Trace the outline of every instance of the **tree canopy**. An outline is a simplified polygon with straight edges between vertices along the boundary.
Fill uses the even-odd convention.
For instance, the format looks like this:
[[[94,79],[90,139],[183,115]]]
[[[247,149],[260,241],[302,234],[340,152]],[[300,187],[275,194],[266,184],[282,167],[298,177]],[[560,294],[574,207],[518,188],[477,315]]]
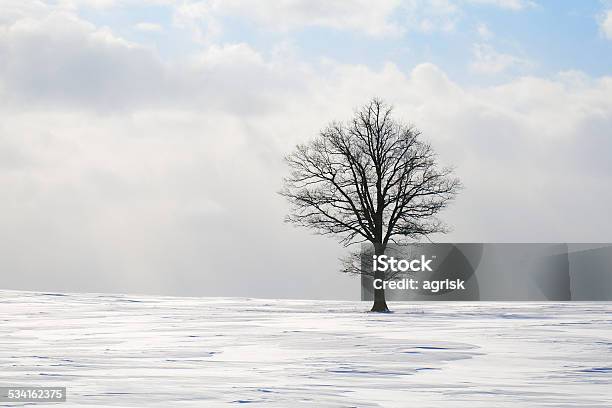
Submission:
[[[417,239],[435,233],[446,232],[446,227],[435,215],[447,206],[461,187],[459,179],[453,176],[453,169],[449,167],[440,168],[437,164],[436,155],[429,144],[421,140],[421,133],[414,127],[392,118],[392,107],[378,99],[374,99],[354,113],[354,117],[346,123],[335,122],[326,127],[318,136],[308,143],[299,145],[286,159],[292,171],[284,181],[284,187],[281,193],[293,205],[286,221],[315,230],[319,234],[335,234],[346,245],[366,241],[386,247],[389,242],[408,239]]]

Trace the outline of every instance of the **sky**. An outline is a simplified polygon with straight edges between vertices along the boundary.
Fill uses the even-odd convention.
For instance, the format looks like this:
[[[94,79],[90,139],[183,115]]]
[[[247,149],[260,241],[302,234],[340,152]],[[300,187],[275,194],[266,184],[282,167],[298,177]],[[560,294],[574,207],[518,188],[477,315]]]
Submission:
[[[354,110],[376,95],[394,106],[396,118],[415,125],[438,153],[441,164],[454,166],[465,187],[454,204],[440,216],[453,230],[432,240],[458,242],[612,242],[612,160],[612,1],[477,0],[337,1],[309,0],[250,1],[142,0],[1,0],[0,9],[0,288],[72,292],[113,292],[200,296],[239,296],[277,298],[359,299],[359,281],[339,273],[339,259],[348,251],[331,238],[318,236],[282,223],[289,207],[277,193],[287,170],[282,158],[298,143],[307,142],[332,120],[349,120]]]

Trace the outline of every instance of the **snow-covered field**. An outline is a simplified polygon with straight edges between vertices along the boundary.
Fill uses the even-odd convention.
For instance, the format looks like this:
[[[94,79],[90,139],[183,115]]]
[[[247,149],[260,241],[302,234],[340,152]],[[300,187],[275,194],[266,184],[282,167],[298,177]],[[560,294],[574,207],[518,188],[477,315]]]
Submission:
[[[0,385],[67,386],[69,401],[52,406],[195,407],[235,406],[247,402],[249,407],[491,407],[612,407],[612,303],[444,303],[392,304],[395,314],[364,314],[369,304],[356,302],[265,300],[234,298],[185,298],[84,294],[67,295],[0,291]]]

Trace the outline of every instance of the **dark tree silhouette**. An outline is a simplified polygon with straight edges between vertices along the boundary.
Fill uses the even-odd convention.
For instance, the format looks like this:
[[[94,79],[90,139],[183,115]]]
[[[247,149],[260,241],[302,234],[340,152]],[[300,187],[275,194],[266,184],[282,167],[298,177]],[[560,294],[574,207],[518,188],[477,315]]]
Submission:
[[[388,244],[418,240],[431,234],[447,232],[446,226],[435,216],[454,198],[461,186],[460,181],[453,175],[453,168],[438,166],[435,154],[430,145],[422,141],[418,130],[392,118],[392,108],[379,99],[373,99],[357,111],[348,123],[333,122],[309,143],[298,145],[295,151],[285,158],[292,171],[284,180],[284,186],[280,193],[290,201],[291,211],[286,220],[297,225],[309,228],[321,234],[337,235],[345,246],[368,241],[372,244],[376,255],[383,255]],[[388,312],[383,288],[375,291],[372,312]]]

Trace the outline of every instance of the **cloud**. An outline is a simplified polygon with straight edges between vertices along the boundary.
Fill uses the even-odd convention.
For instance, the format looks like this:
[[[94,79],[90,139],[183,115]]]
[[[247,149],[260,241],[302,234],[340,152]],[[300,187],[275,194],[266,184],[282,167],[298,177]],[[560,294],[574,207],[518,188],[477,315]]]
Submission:
[[[234,0],[214,0],[210,1],[186,1],[177,6],[175,10],[175,22],[179,25],[193,29],[199,39],[206,42],[219,35],[222,30],[219,20],[225,16],[237,16],[254,22],[267,30],[278,31],[298,30],[310,27],[321,27],[344,31],[358,32],[371,36],[390,36],[397,35],[410,31],[418,31],[428,33],[440,31],[445,32],[453,31],[457,23],[463,16],[465,5],[489,5],[505,9],[516,11],[533,6],[533,2],[521,0],[466,0],[459,2],[444,0],[386,0],[375,2],[361,0],[350,2],[330,2],[322,0],[286,0],[279,2],[271,2],[264,0],[256,0],[245,2]]]
[[[498,52],[491,46],[487,44],[474,44],[473,51],[474,59],[470,66],[471,69],[475,72],[488,75],[501,73],[513,69],[524,69],[529,68],[532,64],[529,60],[512,55]]]
[[[3,97],[24,105],[44,106],[68,104],[90,106],[92,101],[102,108],[114,109],[134,103],[136,99],[144,100],[154,99],[157,89],[164,86],[163,69],[155,55],[147,49],[116,36],[108,29],[99,29],[69,13],[53,12],[39,19],[26,18],[0,29],[0,59],[10,62],[0,67],[0,73],[4,81]]]
[[[263,0],[244,2],[233,0],[191,1],[183,3],[176,8],[174,15],[175,22],[179,25],[192,28],[196,33],[197,37],[205,41],[219,34],[221,30],[219,20],[225,16],[236,16],[250,20],[269,30],[284,31],[297,30],[309,27],[322,27],[340,30],[356,31],[375,36],[396,34],[400,31],[399,27],[390,21],[391,14],[395,11],[401,2],[394,0],[386,0],[374,3],[363,0],[355,2],[329,2],[321,0],[308,1],[304,0],[287,0],[279,2],[270,2]]]
[[[446,0],[425,1],[419,0],[410,0],[402,3],[402,12],[406,15],[407,23],[407,30],[419,31],[426,33],[430,33],[438,31],[445,32],[449,32],[454,30],[457,23],[461,16],[461,8],[457,3]]]
[[[106,11],[118,7],[152,5],[165,5],[170,6],[176,4],[177,0],[56,0],[55,2],[60,9],[67,10],[72,10],[72,11],[85,8],[97,9]],[[24,1],[39,1],[37,0],[21,0]]]
[[[297,84],[294,71],[282,70],[282,53],[276,55],[277,60],[264,61],[261,55],[246,44],[213,45],[186,60],[182,60],[171,65],[161,60],[154,50],[130,42],[113,34],[109,29],[96,27],[71,13],[52,12],[40,18],[25,18],[0,28],[0,59],[10,62],[0,66],[1,83],[0,94],[11,106],[53,110],[70,109],[112,112],[162,106],[187,107],[197,106],[201,109],[231,109],[245,114],[263,109],[268,105],[267,97],[273,90],[290,93]]]
[[[39,1],[23,0],[6,0],[0,3],[0,25],[9,24],[19,19],[28,17],[33,18],[43,15],[49,12],[49,7],[44,3]]]
[[[612,40],[612,10],[606,10],[599,18],[599,25],[600,31],[605,38]]]
[[[485,23],[479,23],[476,28],[476,30],[479,36],[484,39],[487,40],[493,37],[494,35],[493,33]]]
[[[148,32],[159,32],[163,31],[163,27],[161,25],[153,23],[145,22],[141,22],[134,25],[134,28],[139,31]]]
[[[287,207],[276,192],[286,171],[281,159],[296,143],[308,140],[331,120],[349,118],[354,108],[377,95],[396,105],[397,116],[418,126],[439,153],[442,164],[455,164],[466,188],[442,218],[455,228],[452,235],[437,238],[460,241],[607,241],[612,222],[605,215],[612,200],[609,129],[612,125],[612,77],[594,78],[580,72],[565,72],[551,78],[523,76],[491,86],[461,86],[440,66],[424,62],[407,70],[390,61],[377,68],[328,60],[309,63],[289,58],[283,53],[265,55],[245,43],[210,44],[186,60],[161,61],[154,52],[66,12],[23,18],[0,28],[0,60],[10,62],[0,66],[0,225],[0,267],[7,272],[3,287],[75,291],[107,291],[275,297],[358,297],[358,282],[336,274],[342,250],[332,239],[316,237],[281,223]]]
[[[457,2],[446,0],[386,0],[375,2],[360,0],[349,2],[329,2],[322,0],[285,0],[278,2],[259,0],[244,2],[237,0],[186,0],[178,2],[171,0],[60,0],[52,4],[45,3],[37,0],[5,0],[0,7],[0,20],[13,21],[17,15],[31,17],[36,13],[56,11],[75,12],[84,9],[102,10],[106,13],[118,8],[127,8],[144,4],[163,5],[172,9],[174,25],[193,31],[195,40],[205,44],[210,44],[222,34],[222,20],[226,17],[239,17],[253,22],[267,30],[284,32],[312,27],[320,27],[343,31],[357,32],[374,37],[399,35],[408,31],[434,32],[439,31],[453,31],[457,23],[463,16],[465,7],[471,5],[487,5],[515,11],[533,6],[534,2],[523,0],[464,0]],[[159,31],[158,27],[148,22],[142,22],[133,27],[138,30],[149,31]]]
[[[230,14],[248,15],[253,19],[267,26],[273,26],[283,30],[296,29],[309,26],[327,27],[342,30],[362,31],[371,35],[380,35],[397,33],[398,27],[389,21],[390,14],[399,6],[399,2],[395,0],[385,0],[374,3],[364,0],[359,0],[355,2],[330,2],[322,0],[307,1],[303,0],[289,0],[274,4],[264,1],[250,2],[246,8],[244,2],[236,1],[221,1],[223,12]]]
[[[517,11],[523,10],[527,8],[531,8],[536,6],[535,2],[528,0],[467,0],[468,3],[476,4],[481,5],[489,5],[499,7],[499,8]]]

